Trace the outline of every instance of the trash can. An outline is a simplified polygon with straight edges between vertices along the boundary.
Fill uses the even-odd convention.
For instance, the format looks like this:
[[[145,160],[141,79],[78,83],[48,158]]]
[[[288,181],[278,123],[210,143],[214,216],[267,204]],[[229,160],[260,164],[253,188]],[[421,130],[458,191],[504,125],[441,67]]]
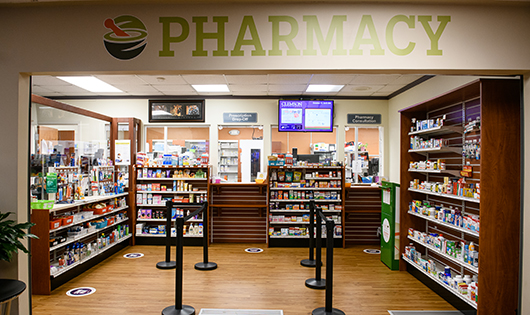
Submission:
[[[387,182],[383,181],[381,185],[382,193],[381,216],[381,261],[392,270],[399,270],[399,254],[400,256],[399,241],[399,192],[400,186],[396,183]]]

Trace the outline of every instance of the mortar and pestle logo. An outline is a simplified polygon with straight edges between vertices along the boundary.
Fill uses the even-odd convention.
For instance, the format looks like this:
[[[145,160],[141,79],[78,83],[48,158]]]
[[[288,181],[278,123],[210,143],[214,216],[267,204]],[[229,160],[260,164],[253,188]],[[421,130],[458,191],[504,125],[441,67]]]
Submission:
[[[104,25],[107,28],[111,30],[103,36],[106,50],[114,57],[121,60],[129,60],[135,58],[144,50],[147,43],[146,39],[148,34],[145,25],[136,17],[128,15],[123,15],[113,19],[109,18],[105,20]]]

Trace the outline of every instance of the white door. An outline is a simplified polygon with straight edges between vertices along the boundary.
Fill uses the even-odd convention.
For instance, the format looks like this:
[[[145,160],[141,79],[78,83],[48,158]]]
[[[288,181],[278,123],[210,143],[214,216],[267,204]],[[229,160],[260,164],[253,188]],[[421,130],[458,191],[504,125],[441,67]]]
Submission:
[[[263,147],[263,140],[240,140],[241,156],[241,182],[247,183],[254,182],[258,172],[265,172],[265,159]]]

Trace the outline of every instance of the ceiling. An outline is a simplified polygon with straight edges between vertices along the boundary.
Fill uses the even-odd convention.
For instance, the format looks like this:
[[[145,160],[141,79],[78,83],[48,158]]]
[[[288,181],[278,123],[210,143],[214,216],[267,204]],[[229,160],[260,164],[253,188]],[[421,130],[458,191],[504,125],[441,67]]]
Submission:
[[[268,96],[277,97],[287,95],[339,97],[389,98],[431,77],[417,74],[271,74],[237,75],[214,74],[210,75],[186,74],[188,75],[93,75],[105,82],[123,91],[123,93],[93,93],[73,85],[50,75],[32,76],[32,93],[49,98],[59,98],[72,97],[77,98],[106,96],[111,97],[127,97],[136,96],[147,97],[216,95],[225,96]],[[191,84],[227,84],[231,91],[227,93],[197,93]],[[313,93],[304,92],[309,84],[322,84],[345,85],[339,92]]]

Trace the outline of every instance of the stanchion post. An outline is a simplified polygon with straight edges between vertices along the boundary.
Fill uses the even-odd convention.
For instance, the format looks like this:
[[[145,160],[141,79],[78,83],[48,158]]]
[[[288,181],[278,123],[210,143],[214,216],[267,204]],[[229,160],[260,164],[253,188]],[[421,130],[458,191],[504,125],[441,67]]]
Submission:
[[[171,248],[171,227],[172,217],[173,201],[166,201],[166,238],[165,240],[166,244],[165,257],[165,261],[158,262],[156,266],[159,269],[174,269],[176,266],[176,262],[170,260]]]
[[[309,237],[309,259],[305,259],[301,260],[300,264],[305,267],[315,267],[316,265],[316,261],[314,258],[314,254],[315,240],[313,231],[314,231],[315,208],[315,203],[312,199],[309,204],[310,209],[310,214],[309,221],[310,219],[309,232],[310,230]]]
[[[306,280],[305,285],[310,288],[315,289],[325,289],[326,285],[326,279],[322,279],[321,276],[322,260],[321,256],[322,238],[322,227],[321,220],[322,220],[321,216],[322,214],[320,209],[317,209],[315,217],[312,221],[317,221],[316,226],[316,260],[315,278],[311,278]],[[313,229],[310,233],[314,233]]]
[[[175,293],[175,305],[167,307],[162,311],[162,315],[195,315],[195,310],[192,306],[186,305],[182,305],[182,297],[183,275],[183,234],[184,218],[180,217],[176,221],[176,240],[177,238],[176,247],[176,270]]]
[[[195,264],[195,269],[200,270],[213,270],[217,268],[217,264],[214,262],[208,262],[208,243],[209,231],[208,229],[209,225],[208,203],[204,201],[203,206],[203,212],[202,210],[203,216],[203,262],[198,262],[200,263]]]
[[[326,235],[327,239],[326,246],[326,278],[327,280],[325,290],[326,288],[325,297],[325,307],[318,308],[312,311],[312,315],[346,315],[343,311],[332,307],[333,287],[333,260],[334,238],[334,229],[335,225],[333,220],[326,220]]]

